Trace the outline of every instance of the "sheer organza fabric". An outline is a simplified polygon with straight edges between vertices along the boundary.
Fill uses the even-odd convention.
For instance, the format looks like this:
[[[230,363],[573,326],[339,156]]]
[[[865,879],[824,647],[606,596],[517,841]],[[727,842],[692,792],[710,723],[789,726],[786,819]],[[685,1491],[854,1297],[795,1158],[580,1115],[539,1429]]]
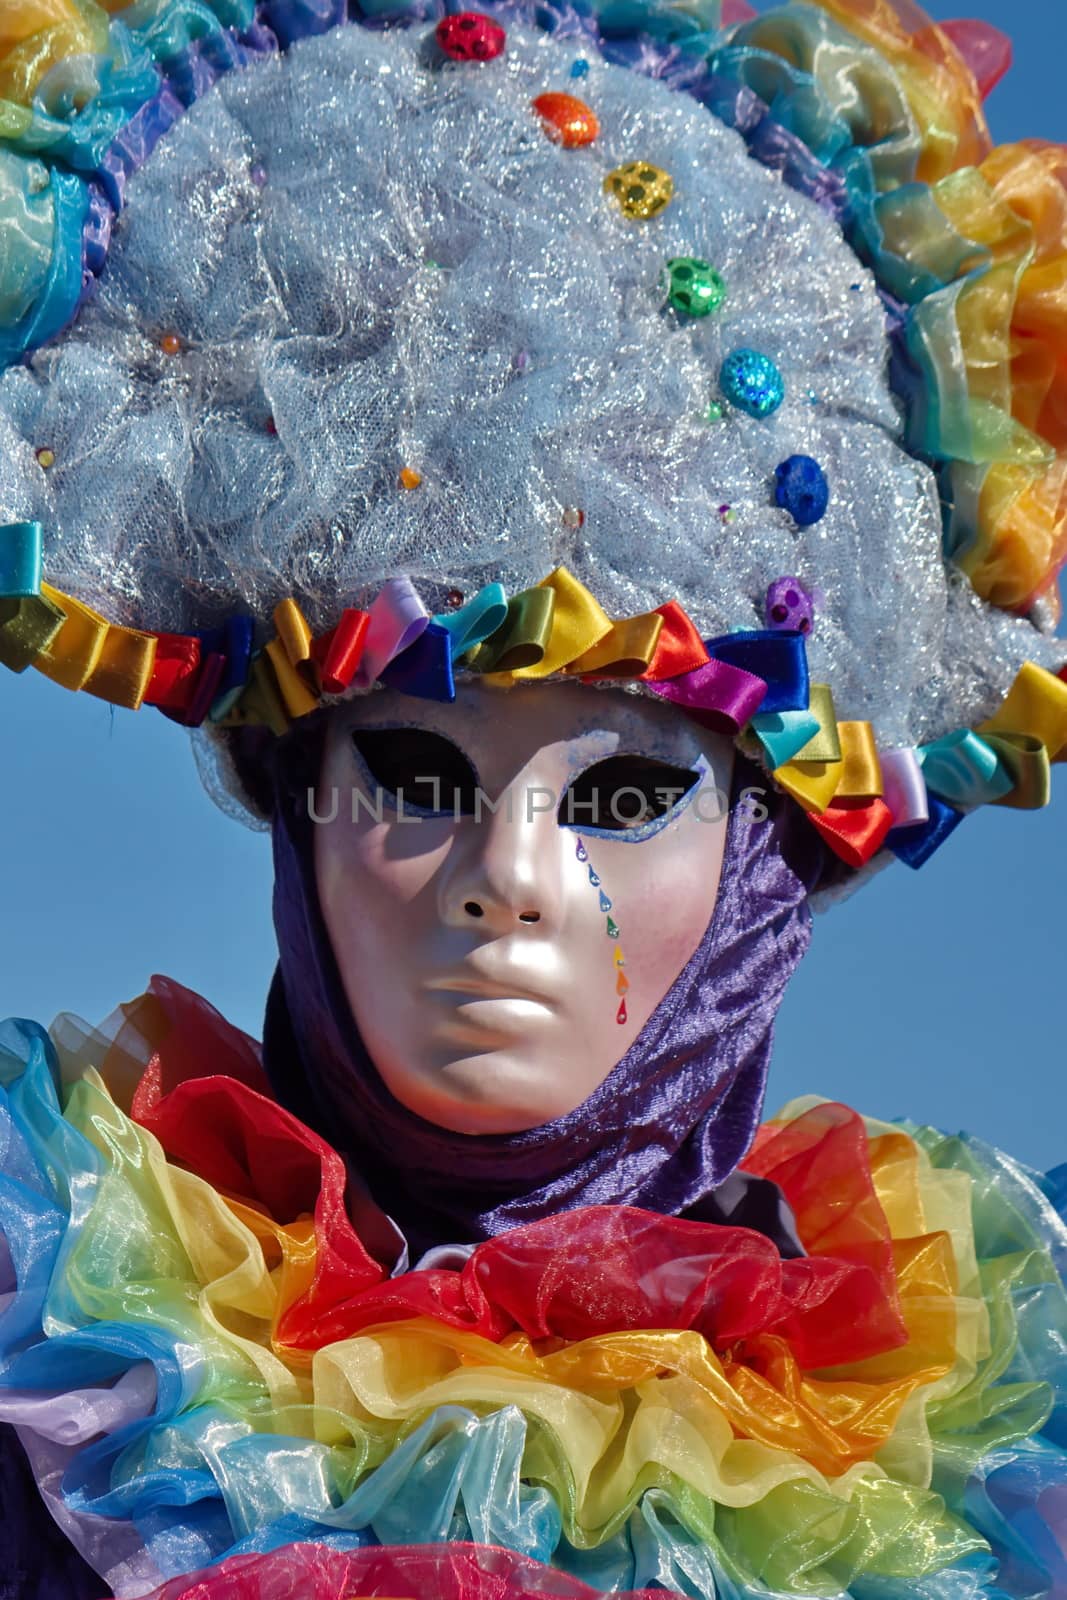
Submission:
[[[185,991],[159,982],[113,1040],[63,1024],[57,1045],[32,1024],[7,1024],[3,1036],[5,1178],[0,1193],[14,1282],[3,1320],[3,1398],[83,1549],[118,1595],[144,1594],[168,1579],[244,1554],[281,1552],[244,1572],[249,1596],[286,1594],[288,1545],[311,1542],[344,1549],[452,1540],[503,1547],[609,1590],[660,1584],[689,1593],[949,1596],[1051,1593],[1066,1578],[1059,1532],[1067,1392],[1067,1304],[1056,1264],[1067,1260],[1067,1228],[1035,1177],[975,1143],[870,1123],[834,1104],[796,1105],[761,1131],[744,1165],[783,1187],[808,1255],[784,1262],[760,1235],[618,1207],[583,1207],[484,1242],[462,1267],[390,1275],[358,1236],[341,1205],[344,1166],[324,1142],[263,1096],[252,1044]],[[328,1572],[309,1594],[332,1595]]]

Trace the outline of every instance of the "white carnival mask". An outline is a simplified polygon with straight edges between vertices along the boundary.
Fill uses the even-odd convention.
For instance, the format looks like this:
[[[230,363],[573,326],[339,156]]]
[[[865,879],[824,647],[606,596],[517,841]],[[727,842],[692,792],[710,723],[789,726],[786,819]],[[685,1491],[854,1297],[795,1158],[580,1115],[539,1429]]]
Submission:
[[[499,691],[465,683],[451,705],[414,700],[389,690],[348,701],[331,718],[317,795],[309,795],[315,819],[315,867],[320,903],[350,1007],[372,1059],[393,1096],[412,1111],[455,1132],[506,1133],[549,1123],[583,1104],[622,1057],[699,945],[715,907],[726,834],[733,747],[670,707],[636,696],[569,685],[522,686],[520,707]]]

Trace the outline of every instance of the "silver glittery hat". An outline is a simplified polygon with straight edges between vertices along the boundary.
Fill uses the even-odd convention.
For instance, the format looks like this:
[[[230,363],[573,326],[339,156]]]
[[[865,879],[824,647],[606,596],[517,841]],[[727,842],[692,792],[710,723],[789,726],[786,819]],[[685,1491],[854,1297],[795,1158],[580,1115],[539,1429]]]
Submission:
[[[218,32],[223,43],[188,45],[81,185],[81,211],[63,210],[71,180],[59,162],[8,151],[30,215],[51,198],[52,273],[0,286],[12,355],[32,348],[63,310],[62,227],[74,228],[89,286],[71,322],[0,379],[0,659],[129,704],[156,703],[184,722],[286,724],[330,695],[381,681],[446,699],[457,674],[480,671],[502,686],[559,673],[630,684],[742,731],[847,859],[894,838],[916,856],[977,799],[1035,804],[1067,734],[1067,686],[1050,674],[1067,659],[1046,594],[1054,568],[1004,574],[1021,494],[1036,503],[1054,465],[1051,446],[1004,413],[999,433],[967,387],[966,285],[985,270],[977,245],[957,253],[955,276],[908,299],[899,264],[922,252],[905,207],[888,212],[904,164],[914,179],[926,157],[907,56],[895,61],[831,17],[826,9],[797,5],[731,31],[655,8],[611,34],[604,18],[509,14],[345,27],[298,39],[293,6]],[[820,161],[813,124],[828,149],[844,116],[820,63],[846,48],[895,105],[900,137],[863,140],[854,117],[847,154]],[[938,338],[951,306],[964,378],[953,415]],[[956,164],[999,198],[961,131]],[[947,42],[942,92],[967,74]],[[911,184],[926,208],[939,204],[939,181]]]

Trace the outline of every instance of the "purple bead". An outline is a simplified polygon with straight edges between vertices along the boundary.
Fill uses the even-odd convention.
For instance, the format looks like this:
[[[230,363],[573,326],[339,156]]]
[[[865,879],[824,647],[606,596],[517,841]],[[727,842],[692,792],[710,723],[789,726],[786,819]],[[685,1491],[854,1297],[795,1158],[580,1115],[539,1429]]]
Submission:
[[[799,632],[809,636],[814,631],[815,603],[814,596],[794,576],[782,576],[768,586],[766,601],[766,625],[770,630]]]
[[[265,186],[267,181],[267,175],[265,167],[261,164],[257,163],[250,169],[250,176],[252,181],[256,186],[261,187]]]

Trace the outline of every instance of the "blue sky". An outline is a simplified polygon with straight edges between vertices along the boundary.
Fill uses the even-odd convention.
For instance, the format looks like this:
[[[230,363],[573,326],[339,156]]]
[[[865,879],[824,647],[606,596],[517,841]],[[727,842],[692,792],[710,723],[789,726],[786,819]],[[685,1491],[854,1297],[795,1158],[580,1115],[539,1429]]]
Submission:
[[[1058,999],[1064,964],[1063,903],[1067,886],[1067,771],[1060,769],[1055,804],[1039,814],[987,808],[968,819],[945,848],[918,874],[896,865],[816,923],[813,948],[788,994],[781,1016],[768,1104],[808,1091],[844,1099],[866,1112],[968,1129],[1041,1168],[1067,1159],[1067,1077]],[[0,670],[0,718],[6,758],[0,773],[0,819],[6,859],[0,935],[0,1012],[49,1020],[61,1009],[95,1020],[142,990],[151,972],[164,972],[202,993],[236,1023],[257,1035],[273,961],[269,842],[226,819],[203,794],[183,732],[153,711],[131,714],[58,688],[31,670],[18,678]],[[1067,30],[1060,0],[973,0],[967,10],[1013,32],[1016,66],[988,103],[995,138],[1067,137],[1067,113],[1062,96],[1062,56]],[[931,3],[930,13],[945,19],[964,8]]]

